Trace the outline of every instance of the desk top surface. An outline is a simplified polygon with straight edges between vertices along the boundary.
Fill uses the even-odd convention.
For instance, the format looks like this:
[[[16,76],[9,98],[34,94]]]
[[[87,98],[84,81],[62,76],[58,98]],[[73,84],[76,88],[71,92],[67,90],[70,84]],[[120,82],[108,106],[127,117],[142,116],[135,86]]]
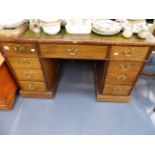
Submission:
[[[26,31],[21,35],[17,37],[4,37],[0,36],[0,41],[3,42],[32,42],[51,43],[56,43],[81,44],[98,44],[122,45],[131,45],[150,46],[155,46],[155,37],[150,33],[147,38],[148,39],[140,39],[135,35],[133,35],[133,37],[129,39],[123,38],[121,34],[110,36],[106,36],[98,35],[92,32],[91,34],[79,34],[81,35],[74,34],[70,34],[66,33],[65,29],[63,29],[56,35],[48,35],[42,32],[38,34],[35,33],[29,30]]]

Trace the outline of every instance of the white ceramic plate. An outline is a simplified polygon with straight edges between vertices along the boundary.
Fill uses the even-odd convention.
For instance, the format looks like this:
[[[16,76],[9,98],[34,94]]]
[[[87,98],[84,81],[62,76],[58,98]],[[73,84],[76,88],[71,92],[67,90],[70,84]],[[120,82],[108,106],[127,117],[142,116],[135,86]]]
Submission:
[[[115,21],[110,20],[106,20],[102,19],[101,20],[97,20],[92,22],[92,31],[98,34],[105,35],[114,35],[119,33],[122,29],[122,27],[120,23]]]
[[[117,32],[104,32],[98,31],[92,28],[92,31],[97,34],[102,35],[107,35],[107,36],[111,35],[115,35],[119,33],[121,31]]]

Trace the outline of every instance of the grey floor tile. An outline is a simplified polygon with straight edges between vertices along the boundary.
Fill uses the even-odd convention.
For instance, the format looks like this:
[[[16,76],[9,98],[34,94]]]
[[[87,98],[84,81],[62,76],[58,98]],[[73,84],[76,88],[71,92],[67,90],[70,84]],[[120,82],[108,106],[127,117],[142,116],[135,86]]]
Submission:
[[[17,95],[16,102],[13,110],[9,111],[0,111],[0,134],[59,134],[75,134],[79,135],[88,134],[117,134],[155,134],[155,114],[151,112],[155,104],[155,79],[141,77],[138,81],[134,90],[132,94],[132,100],[128,103],[117,103],[105,102],[101,103],[95,101],[95,92],[94,79],[93,66],[91,62],[71,61],[66,61],[63,68],[58,86],[57,92],[56,96],[54,100],[48,99],[38,99],[24,98]]]

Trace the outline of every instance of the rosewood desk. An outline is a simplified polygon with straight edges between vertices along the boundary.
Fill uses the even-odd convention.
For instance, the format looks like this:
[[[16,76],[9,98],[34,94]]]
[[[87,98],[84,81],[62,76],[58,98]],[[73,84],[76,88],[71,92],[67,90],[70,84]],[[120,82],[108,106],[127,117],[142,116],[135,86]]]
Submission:
[[[0,37],[0,43],[1,49],[12,72],[16,80],[20,87],[20,95],[28,97],[53,98],[55,93],[57,82],[58,80],[61,61],[63,59],[74,59],[92,60],[94,63],[96,90],[96,100],[99,101],[127,102],[130,100],[130,95],[139,76],[155,45],[155,39],[152,34],[148,35],[148,38],[144,40],[143,39],[139,39],[135,36],[129,39],[125,39],[119,34],[115,36],[103,36],[97,35],[93,33],[88,35],[75,35],[67,34],[64,29],[58,34],[53,36],[49,36],[43,33],[37,34],[34,33],[29,30],[27,30],[24,34],[18,37]]]

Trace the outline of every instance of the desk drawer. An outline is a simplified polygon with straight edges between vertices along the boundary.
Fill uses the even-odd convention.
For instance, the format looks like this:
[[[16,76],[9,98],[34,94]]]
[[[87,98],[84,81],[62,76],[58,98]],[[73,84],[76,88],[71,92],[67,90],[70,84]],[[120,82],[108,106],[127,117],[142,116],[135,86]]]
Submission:
[[[23,80],[27,81],[25,80],[34,81],[44,81],[44,77],[42,71],[41,70],[31,69],[16,69],[14,70],[16,75],[18,79],[18,80],[22,80],[25,81]]]
[[[126,46],[113,46],[111,50],[110,58],[113,59],[127,59],[125,60],[129,59],[133,60],[134,59],[143,59],[141,60],[145,59],[146,56],[148,52],[149,48],[150,47],[142,47]]]
[[[103,92],[104,95],[129,95],[130,91],[132,88],[131,86],[126,86],[112,85],[105,85]]]
[[[104,59],[106,56],[107,47],[105,46],[81,45],[69,45],[51,44],[40,44],[41,55],[44,57],[59,58],[64,58],[73,59],[71,58],[78,59]]]
[[[20,58],[8,57],[9,62],[15,70],[15,68],[21,68],[26,69],[24,68],[33,69],[41,69],[40,63],[38,59],[36,58]]]
[[[106,76],[105,84],[112,85],[116,85],[114,84],[119,85],[133,85],[134,81],[136,78],[137,74],[133,73],[108,73]]]
[[[143,65],[144,62],[136,61],[110,61],[109,64],[108,69],[108,73],[114,73],[118,72],[116,73],[121,72],[126,72],[130,73],[130,72],[134,73],[138,73]]]
[[[21,81],[19,82],[23,90],[28,91],[47,91],[47,90],[46,86],[44,82],[31,82],[25,81]]]
[[[2,43],[2,48],[4,52],[5,55],[10,56],[25,56],[23,57],[27,56],[31,57],[35,57],[37,56],[37,52],[36,48],[34,44],[20,43]]]

